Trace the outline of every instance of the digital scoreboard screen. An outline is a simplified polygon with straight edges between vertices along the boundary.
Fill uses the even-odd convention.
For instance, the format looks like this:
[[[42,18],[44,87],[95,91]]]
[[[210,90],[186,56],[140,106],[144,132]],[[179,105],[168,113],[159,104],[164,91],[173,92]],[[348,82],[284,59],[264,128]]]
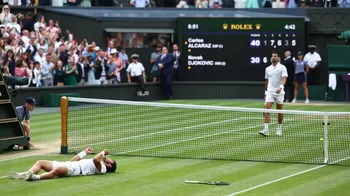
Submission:
[[[178,18],[177,24],[179,45],[182,53],[180,69],[181,80],[188,81],[264,81],[264,76],[265,68],[271,64],[271,56],[273,51],[277,52],[283,61],[284,57],[284,52],[288,50],[292,52],[292,56],[295,56],[298,51],[304,51],[305,47],[305,22],[303,18]]]

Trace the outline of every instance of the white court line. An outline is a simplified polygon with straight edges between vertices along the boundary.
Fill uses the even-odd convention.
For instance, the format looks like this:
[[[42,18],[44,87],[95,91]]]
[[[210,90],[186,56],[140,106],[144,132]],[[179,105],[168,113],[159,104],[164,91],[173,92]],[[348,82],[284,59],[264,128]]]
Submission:
[[[40,153],[25,155],[16,157],[5,159],[1,159],[0,162],[6,161],[13,160],[21,158],[24,158],[34,156],[46,154],[50,154],[46,152],[42,152],[44,153]]]
[[[0,179],[1,179],[9,177],[8,175],[4,176],[1,176]]]
[[[330,165],[338,163],[345,160],[350,159],[350,157],[347,157],[342,159],[329,163],[331,164],[326,165],[322,165],[312,168],[296,173],[280,178],[262,184],[246,189],[236,192],[232,193],[232,194],[226,196],[233,196],[250,191],[268,185],[287,179],[291,178],[295,176],[296,176],[316,170]]]

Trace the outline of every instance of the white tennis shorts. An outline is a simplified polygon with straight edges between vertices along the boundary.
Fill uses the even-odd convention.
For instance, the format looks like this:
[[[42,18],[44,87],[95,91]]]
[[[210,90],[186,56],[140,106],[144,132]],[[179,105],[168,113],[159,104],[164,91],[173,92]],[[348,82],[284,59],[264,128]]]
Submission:
[[[53,161],[53,169],[55,169],[55,168],[63,166],[67,167],[68,172],[67,175],[68,176],[78,176],[82,173],[81,172],[80,166],[76,163],[78,162],[63,162]]]
[[[265,103],[272,103],[270,102],[278,104],[283,104],[284,100],[284,94],[282,95],[275,95],[267,94],[266,96]]]

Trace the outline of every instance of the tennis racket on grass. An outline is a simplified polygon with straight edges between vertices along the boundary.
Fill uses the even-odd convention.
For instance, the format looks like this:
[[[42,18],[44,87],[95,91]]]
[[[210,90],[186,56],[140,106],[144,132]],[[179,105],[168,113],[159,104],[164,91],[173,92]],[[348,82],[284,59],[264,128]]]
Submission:
[[[185,183],[192,184],[199,184],[214,185],[231,185],[227,182],[215,181],[195,181],[185,180]]]

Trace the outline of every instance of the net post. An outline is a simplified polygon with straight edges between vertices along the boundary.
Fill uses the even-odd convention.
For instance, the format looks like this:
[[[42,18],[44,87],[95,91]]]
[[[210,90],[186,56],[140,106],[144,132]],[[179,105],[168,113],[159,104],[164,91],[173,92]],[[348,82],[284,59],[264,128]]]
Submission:
[[[67,137],[67,124],[68,106],[68,98],[64,96],[63,96],[60,101],[61,119],[61,154],[68,154]]]
[[[329,159],[328,155],[329,157],[328,152],[328,126],[329,124],[328,119],[328,115],[326,112],[324,115],[324,163],[327,164],[328,164],[328,157]]]

